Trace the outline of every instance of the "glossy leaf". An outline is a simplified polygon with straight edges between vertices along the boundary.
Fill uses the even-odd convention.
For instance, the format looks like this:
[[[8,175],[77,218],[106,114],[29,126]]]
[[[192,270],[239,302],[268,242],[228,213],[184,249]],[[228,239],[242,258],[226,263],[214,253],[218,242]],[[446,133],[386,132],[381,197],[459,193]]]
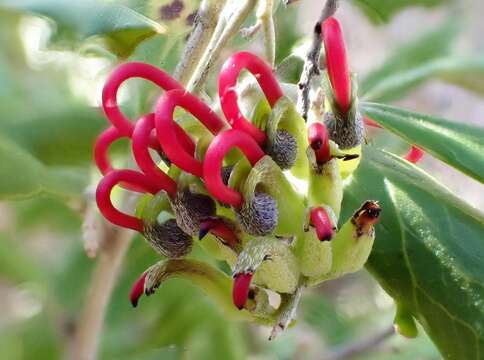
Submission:
[[[448,4],[453,2],[453,0],[378,0],[353,0],[352,2],[364,12],[373,23],[380,24],[389,22],[394,15],[406,8],[418,6],[428,8],[436,6]]]
[[[451,47],[456,37],[459,33],[459,22],[452,19],[445,22],[438,28],[427,33],[417,39],[395,49],[392,52],[383,64],[379,66],[364,77],[359,85],[359,93],[362,97],[376,101],[375,89],[379,88],[381,83],[392,77],[419,67],[433,60],[448,56],[450,53]],[[381,94],[378,92],[376,93],[389,99],[394,99],[398,98],[399,94],[389,92]]]
[[[411,90],[429,79],[439,79],[449,83],[454,84],[479,94],[484,94],[484,56],[468,57],[459,57],[458,56],[439,59],[425,63],[420,66],[401,72],[397,72],[383,79],[364,94],[364,98],[371,101],[386,102],[397,100],[405,95]]]
[[[80,195],[86,184],[86,174],[71,169],[55,168],[46,167],[29,153],[13,142],[4,137],[0,137],[0,169],[0,199],[22,199],[32,197],[44,193],[52,194],[60,196]]]
[[[482,237],[484,230],[484,216],[458,198],[428,175],[413,165],[389,153],[365,146],[362,161],[345,193],[343,221],[366,199],[377,199],[383,207],[381,221],[376,227],[376,242],[366,267],[400,306],[404,306],[422,325],[446,359],[478,359],[484,345],[484,284],[482,276],[484,272],[484,241]]]
[[[66,0],[1,0],[0,5],[0,10],[4,10],[31,14],[46,17],[54,21],[57,27],[57,36],[67,40],[82,41],[94,36],[103,36],[110,49],[120,56],[126,56],[143,40],[158,33],[164,32],[164,27],[144,16],[124,6],[111,2],[104,2],[97,0],[72,1]]]
[[[484,182],[484,140],[484,128],[450,121],[444,119],[416,113],[386,105],[370,103],[362,103],[362,110],[364,114],[384,127],[400,136],[410,143],[414,144],[441,160],[481,182]]]

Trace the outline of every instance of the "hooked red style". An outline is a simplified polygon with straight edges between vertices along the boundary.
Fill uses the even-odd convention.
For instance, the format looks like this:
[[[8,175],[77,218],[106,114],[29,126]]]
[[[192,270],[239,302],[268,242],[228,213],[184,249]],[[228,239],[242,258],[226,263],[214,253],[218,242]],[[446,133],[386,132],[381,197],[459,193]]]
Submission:
[[[166,92],[159,100],[156,106],[155,117],[155,124],[157,137],[167,157],[177,166],[183,170],[199,177],[203,177],[203,169],[202,162],[194,158],[193,152],[187,152],[184,147],[180,144],[178,135],[176,132],[176,123],[173,118],[174,111],[177,106],[181,107],[189,112],[196,118],[201,121],[212,134],[218,134],[227,124],[207,105],[197,97],[186,91],[178,89]]]
[[[238,273],[234,278],[232,295],[234,304],[240,311],[244,306],[248,298],[250,288],[250,284],[254,273]]]
[[[329,79],[331,83],[335,98],[337,104],[344,113],[348,112],[351,102],[351,82],[347,58],[347,54],[343,34],[339,22],[334,17],[330,17],[322,23],[321,36],[324,44],[327,68]]]
[[[129,296],[130,301],[133,307],[137,307],[140,297],[143,295],[144,291],[144,287],[147,274],[147,272],[146,272],[141,275],[141,277],[136,280],[131,289]]]
[[[143,190],[148,193],[155,194],[160,190],[161,190],[159,186],[143,174],[133,170],[124,169],[120,170],[114,170],[105,175],[98,184],[96,191],[96,201],[99,209],[105,218],[113,224],[143,233],[143,223],[141,219],[124,213],[115,208],[111,200],[111,194],[113,187],[120,183],[124,182]]]
[[[224,184],[221,173],[224,158],[227,153],[234,148],[239,148],[244,154],[253,167],[264,155],[264,152],[257,144],[254,139],[244,132],[234,129],[230,129],[219,134],[214,138],[205,155],[205,159],[203,163],[203,176],[207,190],[217,199],[222,202],[233,206],[237,208],[241,207],[243,203],[243,198],[241,194]]]
[[[335,228],[331,221],[330,217],[328,215],[326,210],[322,207],[317,207],[310,210],[310,221],[312,225],[316,228],[316,232],[317,236],[320,241],[330,241],[333,237],[335,233]]]
[[[331,160],[330,146],[329,141],[329,135],[326,127],[323,123],[315,122],[310,125],[308,129],[308,141],[311,147],[315,153],[317,164],[321,165]]]
[[[265,143],[267,136],[264,131],[258,128],[247,119],[243,115],[238,105],[238,96],[236,90],[237,80],[243,68],[253,74],[263,91],[271,107],[283,96],[282,90],[269,65],[263,60],[251,53],[242,51],[231,56],[224,64],[220,72],[218,81],[219,95],[222,110],[227,120],[233,128],[243,131],[253,137],[260,146]]]

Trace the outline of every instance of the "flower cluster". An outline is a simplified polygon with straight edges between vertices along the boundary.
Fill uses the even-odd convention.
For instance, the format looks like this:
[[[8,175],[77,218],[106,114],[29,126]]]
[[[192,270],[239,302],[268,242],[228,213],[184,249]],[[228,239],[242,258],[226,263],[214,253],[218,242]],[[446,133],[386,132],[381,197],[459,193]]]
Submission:
[[[286,328],[294,319],[296,308],[303,288],[359,270],[368,259],[375,236],[374,225],[378,220],[381,208],[376,201],[367,201],[338,229],[343,190],[343,179],[357,168],[363,134],[364,120],[358,110],[355,81],[349,73],[345,48],[339,24],[335,18],[329,18],[322,25],[327,70],[326,87],[327,104],[324,118],[309,124],[298,114],[292,101],[285,96],[270,67],[262,60],[247,51],[233,54],[223,65],[218,78],[218,91],[223,118],[167,74],[152,65],[135,62],[123,64],[116,68],[107,81],[103,91],[103,105],[105,113],[112,125],[99,136],[95,145],[95,161],[103,175],[96,192],[97,204],[104,217],[114,224],[140,232],[156,251],[167,258],[148,269],[134,285],[130,296],[134,307],[143,293],[149,295],[167,278],[173,276],[185,277],[204,287],[216,298],[232,297],[232,309],[240,309],[245,318],[274,325],[273,335]],[[143,116],[134,123],[118,107],[117,94],[122,83],[133,77],[143,78],[156,84],[165,91],[154,107],[154,112]],[[250,72],[256,79],[265,96],[256,106],[251,116],[244,115],[240,107],[236,81],[243,70]],[[131,138],[132,152],[139,170],[112,168],[107,152],[113,142],[124,137]],[[135,216],[116,209],[111,200],[111,192],[116,185],[142,194]],[[194,237],[198,237],[198,244],[217,259],[226,261],[232,271],[232,280],[221,271],[205,263],[185,257],[191,253]],[[307,181],[307,191],[302,195],[289,180],[295,177]],[[267,290],[278,293],[282,299],[277,309],[270,303]]]

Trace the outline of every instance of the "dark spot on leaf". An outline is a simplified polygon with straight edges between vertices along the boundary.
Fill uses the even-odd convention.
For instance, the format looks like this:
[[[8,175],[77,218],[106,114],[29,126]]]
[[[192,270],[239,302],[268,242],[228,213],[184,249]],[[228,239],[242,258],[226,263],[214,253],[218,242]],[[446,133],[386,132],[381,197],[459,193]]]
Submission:
[[[184,8],[184,4],[182,1],[178,0],[174,0],[171,4],[165,5],[160,8],[160,16],[161,20],[165,20],[168,21],[173,20],[179,17]]]

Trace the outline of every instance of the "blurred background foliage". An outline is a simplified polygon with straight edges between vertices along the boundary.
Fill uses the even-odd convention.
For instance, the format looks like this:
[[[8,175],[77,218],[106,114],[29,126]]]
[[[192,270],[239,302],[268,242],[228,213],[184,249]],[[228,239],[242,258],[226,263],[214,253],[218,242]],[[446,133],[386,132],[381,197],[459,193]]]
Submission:
[[[170,20],[159,10],[172,2],[163,0],[134,0],[112,1],[90,0],[0,0],[0,163],[0,271],[0,359],[53,359],[65,356],[85,296],[94,262],[86,256],[81,238],[81,227],[87,187],[99,176],[92,166],[91,149],[94,138],[107,124],[99,108],[101,86],[109,71],[121,60],[139,60],[154,64],[169,72],[174,70],[190,28],[190,18],[199,6],[199,1],[185,1],[185,8],[178,18]],[[351,343],[386,332],[396,314],[393,302],[365,271],[330,282],[314,290],[303,299],[297,326],[273,342],[267,342],[268,330],[246,324],[230,322],[199,290],[182,280],[169,280],[155,296],[142,300],[140,308],[132,309],[127,297],[131,284],[141,272],[156,261],[156,255],[139,237],[133,241],[109,306],[101,344],[100,359],[329,359]],[[366,100],[407,104],[424,113],[426,109],[416,99],[433,84],[451,83],[451,98],[484,93],[484,55],[469,57],[468,53],[483,53],[484,39],[471,44],[461,39],[471,39],[476,30],[473,19],[482,7],[478,1],[424,0],[354,0],[343,2],[340,13],[348,40],[352,66],[360,73],[360,93]],[[307,38],[323,2],[300,0],[288,7],[280,6],[275,15],[277,35],[277,63],[294,53]],[[415,341],[394,336],[354,359],[438,359],[439,355],[422,330]],[[123,106],[128,113],[147,111],[158,91],[152,86],[133,80],[123,90]],[[408,144],[376,129],[372,142],[401,155]],[[479,208],[484,202],[462,188],[462,178],[445,183]],[[221,58],[235,49],[248,48],[261,53],[261,41],[247,42],[238,36]],[[120,142],[113,151],[122,160],[127,143]],[[472,118],[471,110],[461,107],[461,119]],[[422,166],[431,170],[439,166],[427,159]],[[414,27],[417,20],[429,21]]]

